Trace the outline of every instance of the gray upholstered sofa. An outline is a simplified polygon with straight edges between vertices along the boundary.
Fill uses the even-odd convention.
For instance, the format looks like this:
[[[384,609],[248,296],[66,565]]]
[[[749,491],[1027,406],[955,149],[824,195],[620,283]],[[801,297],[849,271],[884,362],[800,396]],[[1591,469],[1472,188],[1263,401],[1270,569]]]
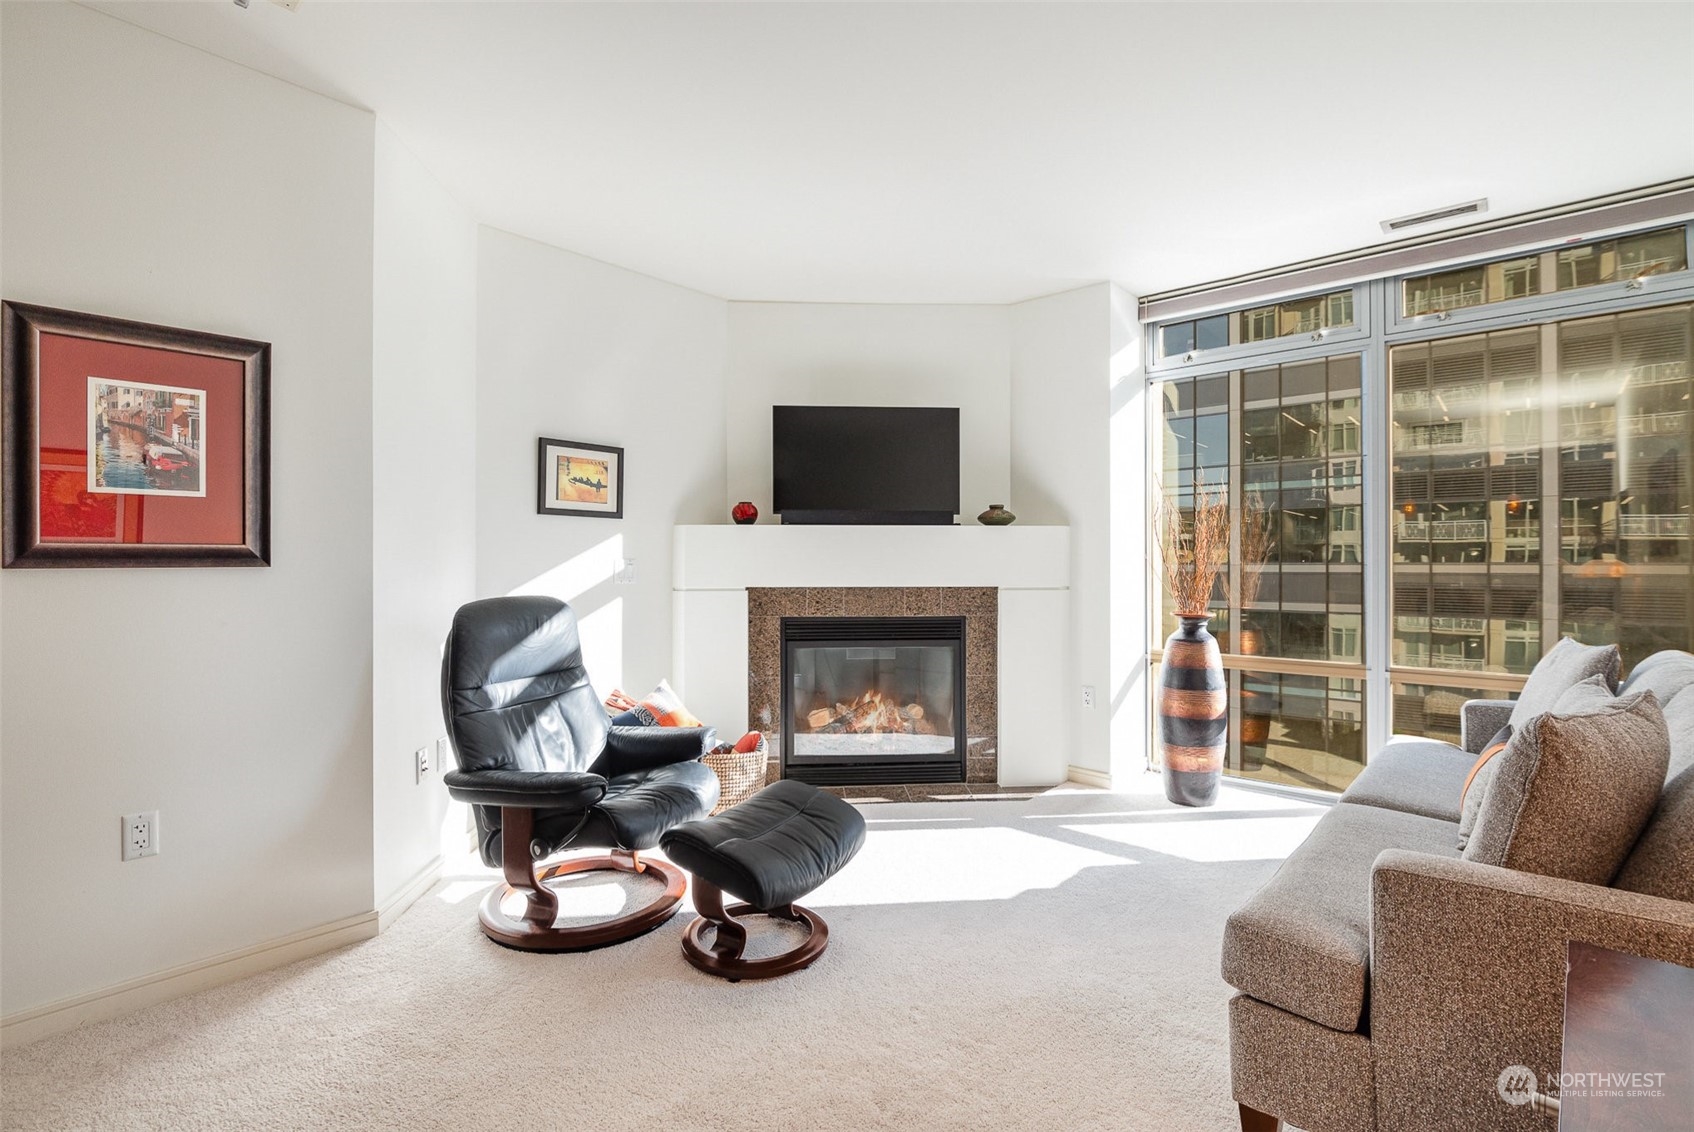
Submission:
[[[1527,1065],[1541,1078],[1559,1071],[1566,944],[1574,939],[1694,967],[1694,655],[1664,651],[1642,661],[1617,692],[1651,690],[1662,705],[1671,746],[1668,774],[1649,823],[1609,885],[1584,883],[1464,860],[1456,845],[1461,793],[1477,755],[1515,708],[1510,701],[1472,701],[1463,707],[1462,748],[1425,739],[1395,739],[1381,751],[1279,871],[1227,922],[1222,975],[1238,992],[1229,1006],[1232,1084],[1244,1129],[1275,1129],[1280,1119],[1311,1131],[1551,1129],[1552,1120],[1500,1101],[1497,1078],[1507,1065]]]

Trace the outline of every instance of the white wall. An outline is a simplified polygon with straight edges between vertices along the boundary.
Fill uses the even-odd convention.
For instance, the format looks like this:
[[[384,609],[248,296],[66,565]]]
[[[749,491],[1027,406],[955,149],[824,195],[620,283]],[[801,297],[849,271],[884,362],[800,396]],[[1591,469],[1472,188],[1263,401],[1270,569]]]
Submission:
[[[720,520],[735,501],[750,500],[759,507],[762,521],[777,521],[771,509],[771,409],[774,404],[960,407],[960,520],[969,522],[992,502],[1016,504],[1009,493],[1009,313],[1003,306],[735,303],[729,305],[730,345],[727,398],[728,474]]]
[[[1013,507],[1021,522],[1070,526],[1072,540],[1068,648],[1060,704],[1071,719],[1069,765],[1107,773],[1110,670],[1109,626],[1105,611],[1109,600],[1110,524],[1107,423],[1111,343],[1110,285],[1101,283],[1011,306],[1010,446]],[[1095,690],[1094,708],[1083,708],[1080,689],[1086,684]]]
[[[372,478],[373,482],[373,815],[374,907],[383,908],[437,861],[447,798],[438,767],[418,782],[414,754],[444,735],[439,692],[440,645],[455,609],[475,596],[476,225],[470,212],[453,199],[386,125],[377,123],[375,141]]]
[[[723,367],[728,327],[725,301],[485,227],[479,235],[477,342],[477,590],[482,597],[521,591],[549,593],[571,602],[582,619],[585,657],[596,686],[603,693],[616,684],[638,696],[672,673],[671,539],[673,525],[726,521]],[[536,514],[538,436],[623,447],[627,469],[623,520]],[[635,583],[613,584],[618,559],[634,560]]]
[[[1109,553],[1110,767],[1114,781],[1120,786],[1146,769],[1150,739],[1151,689],[1147,655],[1151,626],[1149,573],[1150,486],[1147,468],[1148,431],[1142,330],[1138,322],[1137,298],[1117,285],[1110,286],[1111,326],[1109,418],[1110,549]]]
[[[0,287],[13,299],[273,342],[271,568],[12,571],[5,581],[0,660],[3,681],[0,1013],[13,1013],[371,910],[371,362],[373,117],[74,5],[3,4],[0,14],[4,158],[0,194]],[[148,808],[161,811],[161,855],[124,864],[119,857],[119,815]]]

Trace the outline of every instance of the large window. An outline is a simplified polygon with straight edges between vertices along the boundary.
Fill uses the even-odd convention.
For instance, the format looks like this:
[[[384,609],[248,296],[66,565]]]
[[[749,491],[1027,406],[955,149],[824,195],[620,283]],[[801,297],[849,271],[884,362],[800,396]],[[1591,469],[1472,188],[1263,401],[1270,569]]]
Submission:
[[[1393,666],[1455,672],[1526,672],[1540,656],[1542,463],[1539,330],[1530,328],[1395,347],[1389,351],[1392,398]],[[1528,645],[1527,666],[1509,664],[1508,642]]]
[[[1694,306],[1676,306],[1559,323],[1556,328],[1559,353],[1556,392],[1559,408],[1557,504],[1559,515],[1558,632],[1593,643],[1617,642],[1627,666],[1662,648],[1694,648],[1694,566],[1690,556],[1691,504],[1694,500],[1694,433],[1690,412],[1694,386]]]
[[[1694,570],[1690,558],[1690,504],[1694,499],[1694,432],[1689,424],[1694,307],[1681,304],[1391,347],[1393,528],[1393,668],[1450,672],[1461,689],[1463,673],[1527,674],[1549,645],[1565,634],[1589,643],[1617,643],[1626,668],[1660,648],[1688,649],[1694,640]],[[1445,736],[1449,712],[1429,706],[1451,692],[1441,676],[1424,672],[1423,706],[1413,704],[1416,684],[1404,683],[1395,695],[1395,730]]]
[[[1236,774],[1326,789],[1343,788],[1363,765],[1363,591],[1362,358],[1355,352],[1166,382],[1160,385],[1159,478],[1165,492],[1187,515],[1196,491],[1227,490],[1233,515],[1257,514],[1268,527],[1268,551],[1259,568],[1256,591],[1243,603],[1243,576],[1252,567],[1242,552],[1242,529],[1233,532],[1228,582],[1215,592],[1212,630],[1230,657],[1231,706],[1237,722],[1231,733],[1228,765]],[[1260,670],[1253,657],[1318,663],[1288,671]]]
[[[1154,474],[1180,506],[1191,506],[1194,486],[1226,489],[1236,517],[1257,503],[1274,536],[1256,597],[1235,601],[1244,570],[1240,527],[1233,533],[1228,580],[1214,595],[1214,630],[1225,650],[1231,697],[1229,774],[1333,790],[1344,787],[1391,732],[1456,740],[1464,700],[1513,697],[1542,654],[1561,636],[1619,645],[1626,669],[1657,649],[1694,647],[1694,274],[1688,271],[1689,228],[1680,224],[1160,324],[1149,360],[1159,413],[1152,444]],[[1289,328],[1322,330],[1338,323],[1353,328],[1343,347]],[[1167,601],[1153,642],[1154,656],[1172,625]],[[1354,313],[1387,310],[1390,323],[1373,328]],[[1206,365],[1209,346],[1229,346],[1225,365]],[[1418,316],[1481,307],[1451,321]]]

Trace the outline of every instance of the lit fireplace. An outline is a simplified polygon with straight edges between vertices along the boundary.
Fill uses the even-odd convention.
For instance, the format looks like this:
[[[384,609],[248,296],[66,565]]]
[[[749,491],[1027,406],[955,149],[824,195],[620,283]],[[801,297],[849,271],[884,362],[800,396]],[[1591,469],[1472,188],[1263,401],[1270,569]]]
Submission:
[[[784,702],[782,748],[785,776],[823,784],[964,781],[964,618],[901,617],[897,618],[785,618],[782,622]]]
[[[804,719],[797,719],[794,726],[796,751],[815,753],[841,752],[894,753],[910,749],[920,749],[938,753],[950,751],[954,743],[951,720],[937,713],[947,731],[943,733],[921,702],[901,704],[878,689],[867,690],[851,703],[836,702],[828,706],[805,710],[803,704],[795,710],[804,712]],[[912,740],[908,736],[920,736],[924,739]]]

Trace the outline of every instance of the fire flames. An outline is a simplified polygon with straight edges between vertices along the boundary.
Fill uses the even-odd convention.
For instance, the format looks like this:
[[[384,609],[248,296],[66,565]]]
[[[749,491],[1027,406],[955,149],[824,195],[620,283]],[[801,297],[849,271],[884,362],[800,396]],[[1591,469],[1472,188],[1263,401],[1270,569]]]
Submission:
[[[927,719],[924,707],[916,702],[903,705],[875,690],[864,693],[850,703],[839,702],[809,711],[804,719],[813,734],[909,734],[934,735],[938,733],[935,723]]]

